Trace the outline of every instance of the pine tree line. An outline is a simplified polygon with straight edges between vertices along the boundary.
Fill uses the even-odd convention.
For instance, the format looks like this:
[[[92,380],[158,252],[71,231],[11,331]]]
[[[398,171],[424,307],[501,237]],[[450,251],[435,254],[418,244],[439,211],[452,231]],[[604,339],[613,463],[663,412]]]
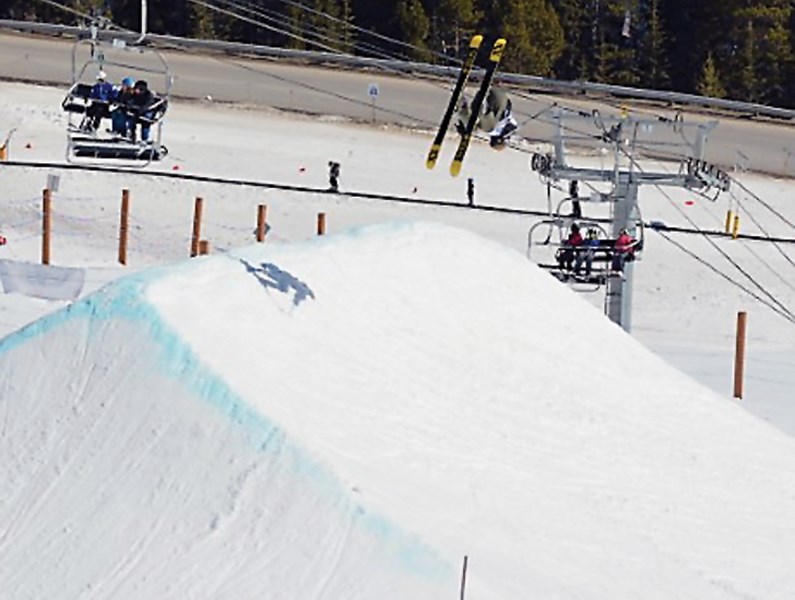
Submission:
[[[159,0],[149,3],[149,31],[180,36],[222,39],[306,49],[323,49],[360,55],[440,62],[461,57],[473,32],[504,36],[510,41],[503,61],[506,70],[567,80],[583,80],[700,94],[788,107],[795,106],[794,0],[534,0]],[[130,29],[139,28],[140,0],[60,0],[80,12],[97,12]],[[75,16],[38,0],[6,0],[0,8],[0,17],[51,22],[74,23]]]

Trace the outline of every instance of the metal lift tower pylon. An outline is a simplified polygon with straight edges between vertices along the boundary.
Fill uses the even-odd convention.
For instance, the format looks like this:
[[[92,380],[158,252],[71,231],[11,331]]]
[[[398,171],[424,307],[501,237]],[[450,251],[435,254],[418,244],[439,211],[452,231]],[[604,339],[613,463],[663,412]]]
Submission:
[[[681,119],[651,118],[638,118],[628,115],[618,117],[601,115],[597,112],[565,114],[557,107],[552,114],[556,129],[553,154],[535,154],[531,160],[532,168],[543,177],[556,182],[561,180],[604,183],[612,185],[608,193],[596,193],[580,201],[610,202],[611,234],[614,240],[624,228],[637,240],[637,225],[641,222],[638,201],[639,188],[643,185],[672,186],[692,190],[706,197],[714,193],[713,201],[721,191],[728,191],[730,182],[726,173],[704,161],[704,149],[710,131],[717,125],[715,121],[703,124],[684,124]],[[569,166],[566,155],[567,128],[577,132],[577,144],[584,144],[580,127],[587,120],[592,121],[598,131],[585,145],[594,145],[601,149],[612,147],[615,162],[612,168],[585,168]],[[632,297],[634,262],[627,262],[622,277],[608,277],[604,313],[629,333],[632,321]],[[649,139],[642,140],[643,151],[650,154],[670,155],[672,148],[684,146],[685,155],[682,159],[677,173],[652,172],[639,169],[636,157],[640,137],[649,135]],[[578,120],[578,127],[570,128],[565,125],[566,120]],[[622,157],[628,164],[622,167]],[[651,138],[656,129],[660,130]]]

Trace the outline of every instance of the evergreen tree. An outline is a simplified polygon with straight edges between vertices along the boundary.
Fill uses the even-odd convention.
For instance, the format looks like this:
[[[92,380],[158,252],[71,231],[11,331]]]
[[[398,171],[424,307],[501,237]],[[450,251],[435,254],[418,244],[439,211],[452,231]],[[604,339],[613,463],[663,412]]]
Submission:
[[[433,42],[433,47],[440,52],[455,57],[460,56],[474,33],[481,14],[476,8],[473,0],[439,0],[430,7],[431,21],[431,38]]]
[[[290,35],[286,41],[286,47],[291,49],[302,50],[306,50],[304,31],[306,24],[306,11],[294,5],[289,5],[286,12],[288,20],[288,28]]]
[[[735,82],[735,96],[751,102],[757,101],[759,92],[758,87],[758,81],[756,75],[756,45],[754,28],[752,19],[748,19],[745,23],[745,31],[741,41],[740,52],[737,53],[735,63],[739,68],[737,72],[738,76]]]
[[[211,10],[205,6],[191,3],[188,9],[190,27],[189,31],[191,37],[202,39],[213,39],[215,36],[215,32],[213,20],[213,14]]]
[[[424,61],[429,59],[430,55],[427,44],[430,27],[430,23],[420,0],[400,0],[397,4],[395,14],[395,20],[397,28],[401,35],[402,40],[414,48],[411,52],[411,57],[416,60]]]
[[[523,72],[541,76],[550,76],[554,65],[562,53],[565,42],[557,14],[547,0],[492,0],[488,13],[493,21],[495,32],[508,40],[507,50],[502,62],[506,70]]]
[[[651,89],[661,89],[670,87],[670,78],[668,70],[668,59],[666,53],[666,33],[660,10],[660,0],[648,0],[641,5],[640,22],[640,49],[638,60],[640,71],[640,84]]]
[[[717,68],[722,71],[735,49],[727,34],[732,28],[732,11],[737,0],[702,0],[695,2],[688,0],[668,0],[659,6],[662,21],[668,24],[668,35],[664,42],[667,49],[666,54],[669,60],[672,89],[685,92],[693,92],[697,90],[706,58],[710,53]]]
[[[593,35],[592,0],[552,0],[552,6],[557,12],[564,36],[564,47],[561,55],[555,65],[555,73],[558,77],[569,80],[580,79],[589,79],[593,71],[594,40]]]
[[[637,55],[637,47],[640,43],[638,27],[639,0],[599,0],[595,3],[599,9],[594,16],[599,19],[595,27],[596,35],[594,46],[594,76],[598,80],[614,84],[635,86],[640,84],[640,68]]]
[[[353,34],[350,25],[351,21],[350,4],[349,0],[314,0],[314,10],[308,20],[313,30],[318,36],[321,43],[342,52],[350,52],[353,48]]]
[[[790,71],[792,63],[792,39],[788,24],[792,14],[792,6],[788,0],[769,0],[735,8],[733,13],[734,21],[731,37],[735,47],[739,49],[728,62],[736,76],[731,82],[733,95],[749,101],[779,104],[785,101],[787,85],[786,74]]]
[[[342,21],[340,34],[341,50],[348,52],[353,53],[356,41],[356,37],[353,25],[354,18],[353,16],[351,0],[338,0],[339,4],[339,16]]]
[[[726,95],[726,91],[721,82],[715,63],[711,54],[708,54],[703,66],[700,79],[697,86],[697,91],[703,96],[717,98],[724,98]]]

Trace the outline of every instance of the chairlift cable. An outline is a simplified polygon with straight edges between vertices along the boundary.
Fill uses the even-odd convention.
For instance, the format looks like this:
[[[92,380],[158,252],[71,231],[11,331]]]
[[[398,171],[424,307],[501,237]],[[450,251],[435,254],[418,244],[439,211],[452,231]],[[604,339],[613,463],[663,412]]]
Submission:
[[[708,236],[703,234],[702,230],[698,226],[673,200],[667,192],[660,185],[654,184],[657,188],[669,202],[702,236],[709,244],[764,294],[785,313],[789,316],[790,320],[795,321],[795,314],[790,310],[723,250]],[[629,160],[633,161],[641,172],[643,172],[642,167],[638,164],[637,160],[622,148],[621,152],[627,156]]]
[[[348,28],[399,46],[414,50],[418,49],[417,46],[358,26],[353,23],[330,14],[290,0],[279,0],[283,3],[300,9],[311,14],[324,17],[329,20],[339,23]],[[368,49],[374,55],[378,55],[389,58],[394,58],[395,55],[369,43],[365,43],[360,40],[357,45],[363,49]],[[464,62],[457,58],[448,56],[440,52],[431,51],[434,55],[456,65],[460,65]],[[250,7],[252,2],[246,2]]]
[[[791,265],[795,267],[795,263],[783,249],[778,240],[772,237],[769,233],[748,208],[744,206],[744,212],[762,233],[761,239],[773,244],[776,249],[785,259]],[[767,269],[770,271],[789,288],[795,291],[795,286],[782,276],[781,273],[772,267],[769,262],[757,254],[747,243],[745,239],[740,239],[743,247]],[[739,197],[735,196],[734,192],[730,189],[730,207],[733,197],[738,209],[741,205]],[[709,213],[716,221],[721,222],[718,217]]]
[[[233,61],[228,61],[236,66],[266,76],[278,79],[284,81],[321,93],[327,94],[355,104],[368,105],[369,103],[352,98],[300,82],[261,71],[245,65],[242,65]],[[531,115],[524,123],[537,119],[548,124],[553,124],[549,121],[544,121],[540,117],[556,106],[557,107],[567,111],[584,115],[582,110],[568,107],[557,102],[554,102],[534,115]],[[740,182],[733,178],[731,179],[754,198],[791,226],[795,227],[795,225],[771,207],[752,192]],[[38,0],[87,19],[92,19],[91,15],[78,11],[53,0]],[[380,111],[432,125],[433,123],[424,119],[420,119],[412,115],[389,109],[380,108]],[[537,95],[530,94],[517,90],[512,92],[521,97],[538,100]],[[588,139],[592,139],[598,137],[582,131],[578,131],[579,134]],[[109,21],[109,26],[120,31],[130,31],[115,24]],[[378,37],[384,38],[389,41],[398,41],[381,35],[374,32],[369,32]],[[698,233],[702,235],[706,235],[704,231],[696,227],[691,233]],[[775,242],[789,242],[789,240],[781,239],[776,240],[772,238],[769,240]],[[569,126],[563,125],[563,128],[570,131],[577,131]],[[294,3],[287,0],[280,0],[288,4],[297,4],[301,7],[300,3]],[[526,150],[510,145],[513,149],[526,152]],[[368,30],[355,26],[357,30],[368,32]],[[198,0],[189,0],[201,4],[207,4]],[[589,187],[595,191],[595,187],[586,182]],[[409,44],[401,43],[405,46],[417,48]],[[751,236],[743,235],[744,238],[755,239]],[[720,235],[719,232],[714,232],[713,235]],[[311,12],[316,12],[311,9],[305,8]],[[449,60],[456,61],[448,57],[444,57]],[[232,16],[239,17],[232,12]],[[672,158],[677,156],[671,154]],[[259,25],[256,21],[254,24]],[[783,253],[781,249],[778,250]],[[334,18],[330,15],[327,16]]]
[[[211,10],[257,26],[286,36],[304,42],[308,42],[317,47],[333,53],[339,53],[337,49],[319,42],[312,41],[293,33],[248,17],[202,0],[188,0],[190,3],[202,6]]]
[[[228,5],[232,5],[238,9],[263,18],[270,21],[284,22],[284,15],[275,11],[260,7],[250,2],[237,2],[233,0],[216,0]],[[386,58],[393,58],[389,54],[385,52],[380,48],[359,40],[351,41],[351,46],[371,54],[375,57]],[[344,40],[325,36],[318,25],[302,24],[303,30],[319,38],[324,38],[337,43],[343,44]],[[314,10],[304,6],[306,11],[315,14],[322,15],[337,22],[345,24],[347,23],[340,19],[336,19],[331,15]],[[347,24],[352,28],[353,24]]]
[[[795,267],[795,262],[783,249],[777,241],[773,239],[762,225],[745,204],[741,202],[739,196],[735,198],[738,211],[741,207],[744,212],[756,226],[766,237],[769,241],[791,266]],[[791,289],[795,290],[795,286],[794,286],[785,280],[783,280]],[[776,272],[780,278],[782,276],[776,271]]]
[[[267,24],[234,12],[211,4],[209,0],[188,0],[195,4],[199,4],[216,11],[261,27],[278,32],[333,52],[337,54],[353,56],[349,53],[342,52],[325,44],[318,43],[302,37],[271,26]],[[413,79],[424,82],[435,87],[447,89],[447,86],[431,81],[426,78],[415,75],[408,75]],[[392,114],[399,115],[424,124],[434,125],[436,123],[410,115],[393,111]],[[533,152],[520,147],[515,144],[508,144],[508,146],[517,151],[529,154]],[[387,71],[406,77],[406,73],[396,69],[382,68]],[[460,60],[451,58],[443,54],[435,53],[449,61],[460,64]],[[230,0],[214,0],[217,2],[222,2],[228,5],[240,5]],[[326,36],[319,36],[332,43],[338,41]],[[325,13],[318,11],[310,10],[310,12],[326,15],[330,18],[335,18]],[[424,50],[415,45],[403,44],[407,46],[419,50]],[[541,110],[539,114],[546,112],[552,108],[552,105]],[[525,122],[538,118],[538,115],[531,115]],[[518,111],[516,115],[527,116]],[[356,102],[352,99],[345,97],[344,98],[350,101]],[[362,31],[368,31],[362,28],[357,28]],[[390,58],[396,57],[386,54]],[[344,97],[340,95],[336,96],[340,98]],[[516,95],[521,97],[521,93]],[[315,91],[319,91],[315,87]],[[299,85],[298,82],[293,82]]]
[[[751,198],[755,200],[785,223],[791,228],[795,229],[795,224],[768,203],[763,200],[740,181],[733,176],[729,175],[730,180],[748,194]]]
[[[795,317],[788,311],[771,304],[754,292],[740,283],[736,281],[709,262],[700,257],[700,256],[674,240],[664,232],[657,230],[656,231],[661,237],[718,275],[722,278],[772,310],[791,323],[795,324]]]

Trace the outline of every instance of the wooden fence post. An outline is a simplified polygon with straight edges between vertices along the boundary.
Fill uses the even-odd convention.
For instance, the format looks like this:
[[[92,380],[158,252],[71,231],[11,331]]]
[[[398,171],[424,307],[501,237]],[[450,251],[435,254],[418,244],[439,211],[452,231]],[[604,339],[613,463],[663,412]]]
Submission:
[[[324,235],[326,230],[326,213],[318,213],[317,218],[317,235]]]
[[[42,227],[43,231],[42,244],[42,264],[46,265],[50,264],[51,223],[52,197],[50,189],[43,189],[43,216]]]
[[[266,219],[267,211],[267,206],[263,204],[258,205],[257,218],[256,238],[257,242],[264,242],[265,238]]]
[[[200,197],[196,197],[195,201],[194,212],[193,229],[191,243],[191,251],[190,256],[194,257],[198,255],[200,238],[201,238],[201,224],[203,208],[203,199]]]
[[[207,240],[200,240],[198,246],[198,254],[202,256],[210,254],[211,248],[211,243]]]
[[[130,194],[129,189],[122,189],[122,198],[120,220],[119,245],[118,256],[119,263],[123,265],[127,265],[127,255],[129,214]]]
[[[743,395],[743,386],[745,361],[746,331],[747,317],[746,312],[740,311],[737,315],[736,347],[735,354],[734,377],[734,398],[738,399],[742,399]]]
[[[467,573],[468,557],[465,555],[463,560],[462,575],[460,590],[460,600],[464,600],[465,596],[466,575]]]

